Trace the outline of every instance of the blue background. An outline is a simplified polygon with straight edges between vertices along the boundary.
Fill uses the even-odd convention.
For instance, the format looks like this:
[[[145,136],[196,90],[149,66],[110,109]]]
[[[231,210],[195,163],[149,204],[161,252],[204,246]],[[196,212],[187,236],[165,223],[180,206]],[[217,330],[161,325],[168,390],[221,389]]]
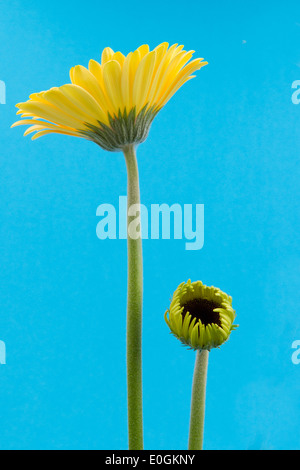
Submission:
[[[68,70],[75,64],[87,65],[90,58],[98,59],[105,46],[127,53],[145,42],[152,48],[164,41],[180,43],[210,63],[182,88],[155,119],[148,140],[138,150],[142,198],[144,205],[155,203],[205,203],[205,245],[201,251],[185,251],[183,240],[144,240],[145,295],[144,300],[144,398],[145,446],[149,449],[185,449],[187,444],[191,385],[195,354],[181,346],[169,333],[162,316],[177,285],[189,278],[218,286],[233,296],[239,328],[222,348],[211,352],[208,377],[205,449],[300,449],[300,367],[291,362],[293,340],[300,340],[299,297],[299,204],[300,108],[292,103],[292,82],[300,78],[300,6],[298,1],[187,1],[115,2],[54,0],[50,1],[2,1],[0,7],[0,77],[7,85],[7,105],[0,105],[0,258],[0,338],[7,345],[7,365],[0,367],[0,449],[127,449],[125,348],[126,306],[126,240],[99,240],[96,236],[96,209],[100,203],[118,204],[118,196],[126,194],[126,170],[122,154],[109,153],[84,140],[52,135],[34,142],[21,136],[23,128],[9,129],[15,118],[15,103],[26,100],[29,94],[68,82]]]

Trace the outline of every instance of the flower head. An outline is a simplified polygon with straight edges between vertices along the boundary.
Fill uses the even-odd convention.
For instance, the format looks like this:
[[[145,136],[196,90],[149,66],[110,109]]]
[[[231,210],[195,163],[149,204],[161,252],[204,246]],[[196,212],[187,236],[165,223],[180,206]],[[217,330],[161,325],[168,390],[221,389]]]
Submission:
[[[52,133],[63,134],[82,137],[95,142],[106,150],[117,151],[130,144],[138,144],[145,140],[154,117],[180,87],[192,77],[194,72],[208,63],[201,59],[190,60],[194,51],[184,51],[183,46],[173,45],[169,47],[168,43],[162,43],[150,52],[148,45],[142,45],[135,51],[125,56],[120,52],[115,52],[109,47],[103,50],[101,63],[94,60],[90,60],[88,69],[78,64],[70,70],[71,83],[42,92],[32,94],[27,102],[16,104],[23,119],[12,126],[24,124],[29,126],[24,135],[34,133],[33,139]]]
[[[193,282],[181,283],[173,295],[170,308],[165,314],[165,319],[172,333],[185,345],[189,346],[195,350],[208,350],[218,347],[228,339],[232,330],[238,326],[233,324],[236,315],[232,307],[232,298],[218,288],[204,286],[201,281]]]

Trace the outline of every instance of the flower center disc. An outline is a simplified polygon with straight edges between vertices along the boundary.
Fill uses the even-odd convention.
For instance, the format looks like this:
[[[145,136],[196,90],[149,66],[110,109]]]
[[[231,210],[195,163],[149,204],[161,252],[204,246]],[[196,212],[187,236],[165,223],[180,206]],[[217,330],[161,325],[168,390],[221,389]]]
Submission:
[[[220,305],[212,301],[205,299],[201,299],[197,298],[189,301],[183,304],[184,309],[182,313],[183,320],[187,313],[191,314],[192,319],[196,318],[196,319],[201,321],[205,326],[209,324],[216,324],[221,327],[221,323],[219,313],[212,311],[216,308],[220,308]]]

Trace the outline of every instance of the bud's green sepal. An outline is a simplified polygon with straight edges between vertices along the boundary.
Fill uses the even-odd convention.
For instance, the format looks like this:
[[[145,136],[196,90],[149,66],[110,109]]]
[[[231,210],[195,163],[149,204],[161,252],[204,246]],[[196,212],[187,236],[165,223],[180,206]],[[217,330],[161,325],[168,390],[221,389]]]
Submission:
[[[195,350],[209,350],[218,347],[228,340],[231,333],[238,325],[234,325],[233,322],[236,316],[235,311],[232,307],[232,298],[218,288],[205,286],[201,281],[193,282],[181,283],[173,295],[170,308],[165,314],[165,319],[173,335],[175,336],[184,344]]]

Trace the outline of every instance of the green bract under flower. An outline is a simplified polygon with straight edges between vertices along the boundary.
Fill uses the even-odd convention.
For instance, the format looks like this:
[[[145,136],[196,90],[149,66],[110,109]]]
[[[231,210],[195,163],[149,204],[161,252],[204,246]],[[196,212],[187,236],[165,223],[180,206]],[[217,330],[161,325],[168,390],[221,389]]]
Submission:
[[[158,112],[154,107],[147,109],[147,104],[136,116],[136,108],[131,109],[131,110],[128,114],[126,108],[123,113],[119,110],[118,116],[113,117],[109,114],[109,126],[104,124],[99,121],[98,126],[96,126],[86,123],[89,130],[80,132],[82,136],[96,143],[106,150],[111,151],[120,151],[126,146],[132,144],[139,144],[145,141],[148,135],[151,124],[153,120]]]
[[[218,288],[205,286],[201,281],[193,282],[181,283],[173,295],[170,308],[165,314],[165,319],[173,335],[175,336],[184,344],[195,350],[209,350],[218,347],[228,340],[230,333],[238,326],[233,324],[236,315],[232,305],[232,298]]]

